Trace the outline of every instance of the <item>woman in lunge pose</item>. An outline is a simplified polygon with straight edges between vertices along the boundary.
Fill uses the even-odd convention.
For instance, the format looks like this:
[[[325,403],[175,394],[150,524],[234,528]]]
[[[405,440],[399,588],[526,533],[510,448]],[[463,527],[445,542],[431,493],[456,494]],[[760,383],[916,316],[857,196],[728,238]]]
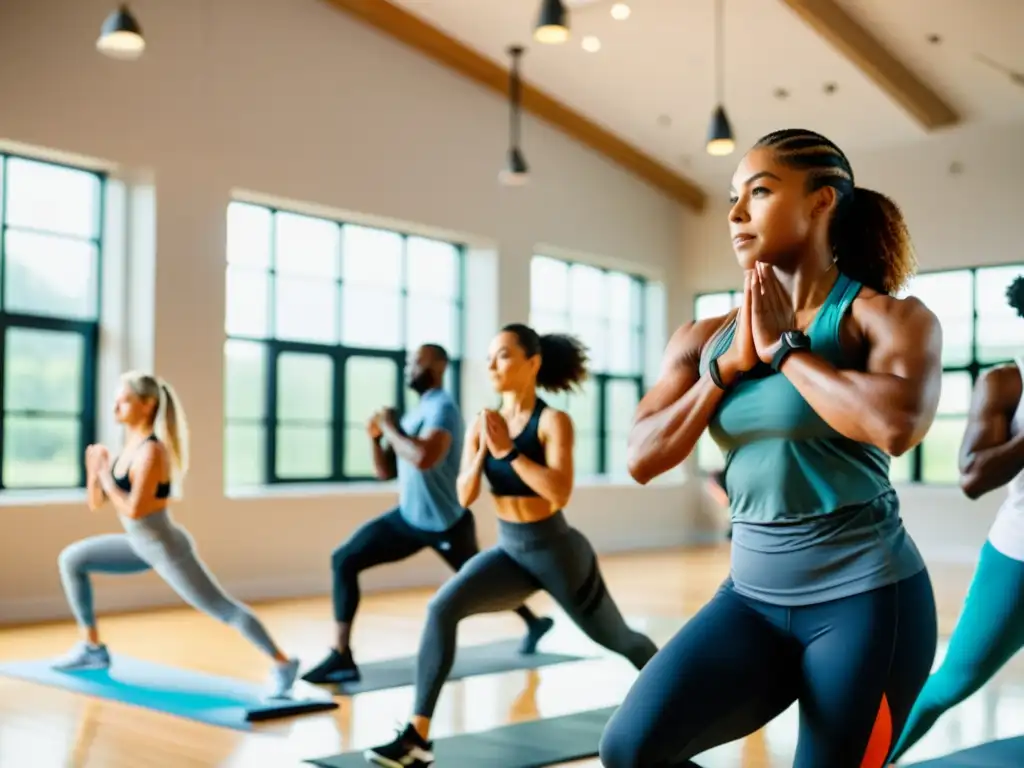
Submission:
[[[573,424],[568,414],[548,406],[535,392],[538,387],[554,392],[569,391],[586,377],[586,355],[576,339],[561,335],[540,336],[529,326],[515,324],[505,327],[492,342],[489,354],[489,370],[494,387],[502,396],[501,411],[485,410],[469,429],[465,440],[458,486],[461,505],[468,507],[479,495],[482,474],[488,479],[499,519],[498,545],[475,556],[437,592],[431,602],[419,652],[415,706],[412,720],[393,742],[365,751],[367,761],[390,768],[426,768],[434,763],[428,728],[436,702],[453,663],[458,622],[470,615],[509,610],[538,590],[546,590],[586,634],[601,645],[626,657],[639,670],[657,652],[652,640],[628,627],[604,584],[593,548],[582,534],[568,524],[563,512],[573,489]]]
[[[641,484],[681,463],[706,428],[726,454],[725,483],[733,521],[731,573],[716,595],[649,663],[606,728],[599,752],[606,768],[698,766],[700,753],[753,732],[798,701],[801,716],[794,768],[882,768],[931,668],[936,645],[936,615],[929,575],[900,518],[898,499],[889,479],[890,456],[903,454],[921,441],[934,420],[941,384],[941,329],[935,317],[918,299],[893,297],[914,270],[909,236],[897,206],[879,193],[856,186],[848,159],[834,143],[808,130],[782,130],[763,137],[741,161],[733,179],[729,223],[734,250],[744,273],[744,298],[739,311],[679,328],[669,343],[660,380],[641,401],[629,441],[629,469]]]
[[[893,756],[895,761],[930,730],[941,715],[981,688],[1024,644],[1024,400],[1023,396],[1024,356],[1018,356],[1014,363],[989,369],[980,377],[975,388],[969,420],[960,451],[961,489],[972,500],[1008,484],[1008,493],[989,532],[962,611],[940,668],[929,678],[913,708]],[[1024,275],[1010,285],[1006,296],[1011,307],[1024,318]]]
[[[126,533],[93,536],[68,546],[59,556],[60,575],[71,608],[84,636],[84,641],[53,665],[62,670],[104,669],[112,664],[108,650],[100,640],[94,609],[90,573],[131,574],[154,570],[183,600],[205,613],[236,628],[274,662],[268,694],[274,697],[286,697],[294,686],[299,660],[286,658],[251,611],[227,595],[199,559],[191,536],[171,518],[168,506],[172,480],[182,481],[187,470],[187,429],[183,410],[171,386],[148,374],[125,373],[115,403],[115,417],[124,428],[124,449],[113,463],[105,446],[91,445],[86,452],[88,505],[96,511],[110,500]]]

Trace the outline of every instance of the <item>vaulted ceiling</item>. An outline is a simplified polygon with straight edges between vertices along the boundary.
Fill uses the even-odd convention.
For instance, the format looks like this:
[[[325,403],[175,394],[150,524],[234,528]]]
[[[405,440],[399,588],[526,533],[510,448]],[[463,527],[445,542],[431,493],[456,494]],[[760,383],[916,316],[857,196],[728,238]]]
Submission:
[[[999,67],[1024,72],[1024,0],[724,0],[724,101],[740,151],[765,132],[782,127],[808,127],[827,135],[851,153],[912,142],[975,123],[1024,123],[1024,77],[1014,78]],[[541,0],[391,0],[396,5],[504,69],[509,44],[526,44],[523,71],[526,82],[655,161],[665,171],[706,189],[719,186],[734,166],[737,157],[710,157],[704,150],[706,130],[715,102],[715,0],[627,0],[631,12],[625,21],[612,18],[613,0],[569,0],[571,37],[565,44],[544,46],[531,38]],[[350,13],[387,3],[383,0],[328,0]],[[600,50],[588,52],[581,42],[585,36],[599,39]]]

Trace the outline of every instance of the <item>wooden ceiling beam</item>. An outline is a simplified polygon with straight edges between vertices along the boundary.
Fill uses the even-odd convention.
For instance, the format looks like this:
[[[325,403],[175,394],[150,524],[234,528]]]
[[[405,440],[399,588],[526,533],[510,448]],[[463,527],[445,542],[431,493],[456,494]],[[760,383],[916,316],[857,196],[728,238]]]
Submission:
[[[509,71],[406,10],[386,0],[324,0],[331,5],[353,16],[477,83],[507,97],[509,90]],[[668,195],[673,199],[697,211],[703,210],[707,199],[704,191],[694,183],[539,89],[524,82],[522,90],[522,105],[525,110],[561,130],[579,142],[604,155]]]
[[[854,65],[915,119],[926,132],[957,125],[961,118],[953,107],[905,65],[874,36],[848,14],[836,0],[782,0],[795,14]]]

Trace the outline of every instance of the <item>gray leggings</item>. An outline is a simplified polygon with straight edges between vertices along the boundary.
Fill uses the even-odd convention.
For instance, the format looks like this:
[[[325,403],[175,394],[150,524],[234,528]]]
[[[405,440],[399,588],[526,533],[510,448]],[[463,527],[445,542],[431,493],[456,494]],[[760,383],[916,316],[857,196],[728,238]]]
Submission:
[[[134,574],[153,570],[188,604],[216,619],[236,628],[254,645],[272,657],[278,655],[278,649],[264,627],[248,608],[229,597],[197,556],[192,541],[186,532],[171,521],[165,510],[138,520],[123,519],[127,533],[102,535],[86,538],[68,546],[60,554],[58,561],[63,587],[71,608],[79,625],[90,628],[96,624],[90,573],[119,574]]]
[[[432,597],[419,651],[414,715],[431,718],[441,690],[454,662],[458,622],[472,615],[505,611],[518,606],[534,592],[544,589],[556,600],[571,619],[595,642],[627,658],[637,669],[641,669],[658,650],[648,637],[629,628],[605,586],[594,551],[584,536],[568,524],[561,511],[545,520],[533,523],[510,523],[500,520],[498,545],[475,555]]]

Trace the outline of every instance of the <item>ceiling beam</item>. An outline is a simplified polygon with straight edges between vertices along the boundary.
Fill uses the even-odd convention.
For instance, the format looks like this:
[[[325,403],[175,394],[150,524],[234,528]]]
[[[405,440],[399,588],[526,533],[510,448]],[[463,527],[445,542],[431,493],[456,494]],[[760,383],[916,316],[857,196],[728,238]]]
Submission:
[[[579,142],[604,155],[677,201],[697,211],[703,210],[707,196],[696,184],[550,96],[525,82],[522,89],[522,107],[527,111],[561,130]],[[324,0],[335,7],[346,12],[459,73],[463,76],[506,97],[509,91],[509,71],[404,9],[385,0]]]
[[[957,112],[920,78],[883,46],[881,42],[856,21],[834,0],[782,0],[793,12],[834,48],[842,54],[916,120],[924,130],[931,131],[956,125],[961,119]]]

